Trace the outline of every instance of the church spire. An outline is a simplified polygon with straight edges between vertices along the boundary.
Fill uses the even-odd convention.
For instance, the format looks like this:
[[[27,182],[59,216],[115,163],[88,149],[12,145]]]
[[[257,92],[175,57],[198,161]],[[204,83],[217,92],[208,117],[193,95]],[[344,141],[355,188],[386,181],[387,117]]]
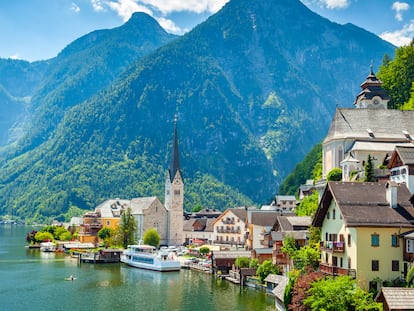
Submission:
[[[172,182],[178,170],[179,172],[180,170],[180,165],[179,156],[178,143],[177,124],[177,116],[175,116],[174,123],[174,132],[173,147],[171,157],[170,170],[169,168],[170,181]]]

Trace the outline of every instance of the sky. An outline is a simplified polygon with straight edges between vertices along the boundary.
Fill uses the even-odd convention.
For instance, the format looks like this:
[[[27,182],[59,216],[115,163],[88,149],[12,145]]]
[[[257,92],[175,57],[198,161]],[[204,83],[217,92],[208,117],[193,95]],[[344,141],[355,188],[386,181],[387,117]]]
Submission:
[[[0,0],[0,58],[23,59],[29,61],[43,60],[53,58],[66,46],[78,38],[94,30],[114,28],[120,26],[128,20],[133,12],[139,11],[147,13],[156,19],[166,31],[176,34],[184,34],[219,10],[229,0],[10,0]],[[351,23],[374,33],[397,46],[408,45],[414,37],[414,0],[300,0],[309,8],[320,15],[340,24]],[[279,1],[277,0],[250,0],[254,1]]]

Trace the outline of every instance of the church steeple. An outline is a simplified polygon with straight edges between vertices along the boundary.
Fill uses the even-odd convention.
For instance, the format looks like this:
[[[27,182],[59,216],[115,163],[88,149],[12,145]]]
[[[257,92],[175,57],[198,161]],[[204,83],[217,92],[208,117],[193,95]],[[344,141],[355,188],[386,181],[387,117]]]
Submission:
[[[170,167],[169,172],[170,181],[172,182],[178,170],[181,174],[180,167],[179,153],[178,144],[177,123],[177,117],[175,117],[174,122],[174,131],[173,146],[172,150]]]
[[[360,85],[362,90],[357,96],[353,105],[357,108],[385,109],[387,109],[387,105],[390,98],[386,92],[382,87],[382,81],[378,79],[373,70],[372,63],[370,67],[370,72],[365,81]]]

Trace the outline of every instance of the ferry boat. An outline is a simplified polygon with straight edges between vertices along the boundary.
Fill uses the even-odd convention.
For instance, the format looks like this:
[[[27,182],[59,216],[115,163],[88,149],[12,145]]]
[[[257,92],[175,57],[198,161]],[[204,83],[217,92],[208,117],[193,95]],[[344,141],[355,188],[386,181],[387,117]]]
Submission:
[[[121,256],[121,261],[132,267],[158,271],[179,271],[181,266],[179,261],[172,252],[168,252],[168,250],[158,250],[154,247],[149,245],[129,245],[126,251],[125,250]]]
[[[40,243],[40,250],[43,252],[55,252],[56,250],[56,244],[52,242],[44,242]]]

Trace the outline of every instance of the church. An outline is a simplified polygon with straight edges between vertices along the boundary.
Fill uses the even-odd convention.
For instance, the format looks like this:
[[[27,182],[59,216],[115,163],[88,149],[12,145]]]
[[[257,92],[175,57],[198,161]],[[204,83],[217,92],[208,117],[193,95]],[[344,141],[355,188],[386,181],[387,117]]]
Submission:
[[[396,146],[413,146],[414,128],[414,111],[404,111],[392,109],[388,109],[388,102],[390,98],[382,87],[382,83],[376,76],[371,66],[370,73],[361,85],[361,91],[356,97],[353,108],[337,108],[326,137],[323,142],[322,148],[323,156],[323,180],[333,168],[342,168],[342,181],[349,181],[357,177],[359,172],[363,172],[369,154],[373,161],[374,168],[378,168],[383,164],[385,159],[390,157]]]
[[[131,213],[137,223],[137,239],[141,241],[146,230],[153,228],[157,229],[160,236],[160,245],[176,246],[180,245],[184,242],[183,227],[184,184],[180,167],[177,126],[176,120],[174,123],[174,134],[170,166],[166,174],[165,187],[165,201],[163,205],[157,197],[146,197],[134,198],[130,200],[117,198],[107,200],[95,208],[94,212],[89,212],[84,215],[79,234],[79,240],[83,243],[98,243],[98,233],[101,228],[106,227],[114,229],[118,226],[122,212],[128,208],[131,208]]]

